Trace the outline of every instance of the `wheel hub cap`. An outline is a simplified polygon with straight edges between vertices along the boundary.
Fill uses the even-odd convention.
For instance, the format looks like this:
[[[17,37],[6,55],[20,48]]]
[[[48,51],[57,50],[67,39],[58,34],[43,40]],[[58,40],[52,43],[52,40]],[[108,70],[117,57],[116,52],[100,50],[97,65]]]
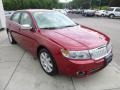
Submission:
[[[52,72],[53,68],[53,66],[52,61],[50,57],[46,52],[42,52],[40,55],[40,59],[42,67],[43,67],[46,72]]]

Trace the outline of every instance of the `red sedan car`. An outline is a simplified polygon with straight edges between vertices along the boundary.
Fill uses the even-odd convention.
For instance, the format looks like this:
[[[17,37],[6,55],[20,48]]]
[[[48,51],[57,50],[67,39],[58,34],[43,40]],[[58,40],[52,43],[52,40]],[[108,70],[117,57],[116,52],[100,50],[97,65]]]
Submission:
[[[106,66],[112,59],[112,48],[109,37],[104,34],[100,32],[84,26],[76,24],[70,19],[66,16],[58,12],[50,10],[41,10],[37,9],[39,10],[25,10],[17,11],[11,16],[10,20],[7,20],[7,31],[9,40],[11,44],[13,44],[18,43],[28,51],[35,57],[39,58],[41,66],[46,73],[50,75],[55,75],[58,73],[64,74],[72,76],[77,76],[82,77],[91,74],[100,70]]]

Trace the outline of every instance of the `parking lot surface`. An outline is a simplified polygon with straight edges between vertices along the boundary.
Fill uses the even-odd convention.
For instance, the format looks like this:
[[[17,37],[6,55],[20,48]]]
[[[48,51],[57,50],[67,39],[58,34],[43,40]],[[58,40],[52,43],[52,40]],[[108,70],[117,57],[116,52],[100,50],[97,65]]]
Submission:
[[[36,60],[26,51],[18,45],[11,45],[8,40],[7,37],[7,35],[5,31],[1,31],[0,34],[0,90],[120,90],[120,51],[119,53],[120,47],[120,39],[119,41],[120,35],[120,20],[118,19],[97,18],[88,17],[84,17],[77,15],[70,15],[74,21],[83,25],[86,25],[92,28],[96,29],[105,33],[110,36],[111,39],[113,44],[113,48],[114,58],[112,62],[104,69],[99,72],[96,73],[87,77],[81,78],[69,77],[61,75],[54,76],[54,77],[46,75],[42,69],[40,65],[38,60]]]

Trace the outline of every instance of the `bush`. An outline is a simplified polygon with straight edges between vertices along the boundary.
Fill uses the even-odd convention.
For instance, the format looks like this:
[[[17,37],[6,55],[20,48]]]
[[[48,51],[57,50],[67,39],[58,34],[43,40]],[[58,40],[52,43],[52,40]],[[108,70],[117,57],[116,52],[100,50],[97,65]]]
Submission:
[[[106,6],[103,6],[102,5],[101,10],[106,10],[110,7]]]

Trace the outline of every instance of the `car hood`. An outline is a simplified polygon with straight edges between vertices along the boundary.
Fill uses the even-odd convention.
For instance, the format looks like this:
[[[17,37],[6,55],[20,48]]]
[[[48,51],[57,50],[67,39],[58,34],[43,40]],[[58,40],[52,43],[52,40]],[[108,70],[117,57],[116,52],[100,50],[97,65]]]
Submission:
[[[109,39],[106,35],[103,34],[98,32],[99,31],[94,31],[90,29],[84,28],[80,26],[76,26],[74,27],[70,27],[62,29],[50,30],[42,30],[42,34],[53,41],[65,48],[68,49],[79,50],[77,49],[81,50],[82,48],[82,50],[95,48],[99,46],[103,45],[107,43]]]

